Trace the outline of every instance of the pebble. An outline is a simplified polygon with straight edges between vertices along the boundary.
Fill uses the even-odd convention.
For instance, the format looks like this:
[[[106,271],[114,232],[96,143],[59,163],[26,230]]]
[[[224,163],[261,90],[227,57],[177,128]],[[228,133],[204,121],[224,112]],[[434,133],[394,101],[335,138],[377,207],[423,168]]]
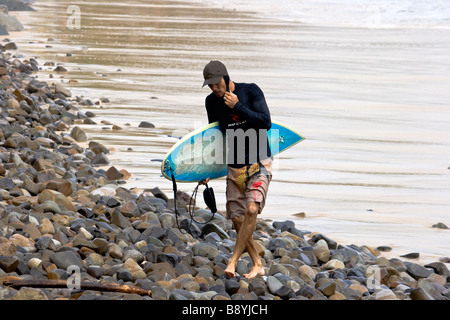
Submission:
[[[72,96],[69,89],[61,84],[48,85],[25,72],[8,72],[3,76],[0,100],[0,296],[9,299],[67,299],[61,290],[24,287],[17,290],[2,285],[4,277],[27,279],[68,279],[68,268],[78,267],[84,280],[138,285],[152,290],[152,294],[141,299],[180,300],[269,300],[292,299],[341,300],[345,299],[388,300],[448,300],[450,296],[449,280],[450,272],[445,263],[437,261],[424,266],[397,258],[387,259],[381,253],[392,251],[388,246],[371,247],[340,244],[322,234],[298,229],[293,221],[268,221],[259,219],[254,235],[260,247],[265,274],[249,280],[242,275],[251,269],[253,263],[246,252],[238,261],[236,278],[227,278],[223,273],[232,254],[237,235],[230,222],[219,211],[206,226],[193,225],[198,232],[193,236],[178,228],[171,197],[156,186],[145,190],[128,189],[123,182],[131,177],[128,172],[110,165],[108,148],[89,139],[86,119],[96,116],[91,111],[81,111],[93,105],[91,100]],[[69,299],[133,299],[136,295],[87,291],[82,294],[71,294]],[[2,52],[1,65],[6,71],[15,68],[15,59]],[[208,221],[212,215],[209,210],[199,209],[194,212],[196,219]],[[189,194],[178,192],[180,207],[189,200]],[[23,70],[34,70],[29,60],[22,60]],[[379,271],[379,284],[373,282],[373,268]],[[189,221],[182,208],[180,226]],[[138,127],[155,128],[154,124],[143,122]],[[405,259],[418,258],[410,253]],[[433,228],[444,228],[440,223]]]

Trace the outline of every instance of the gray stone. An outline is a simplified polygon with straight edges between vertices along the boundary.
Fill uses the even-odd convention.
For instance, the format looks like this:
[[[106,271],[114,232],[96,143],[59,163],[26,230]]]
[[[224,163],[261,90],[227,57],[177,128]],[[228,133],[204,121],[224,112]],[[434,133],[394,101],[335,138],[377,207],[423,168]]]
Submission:
[[[240,286],[239,282],[236,281],[236,279],[225,279],[224,283],[225,285],[225,289],[226,291],[230,296],[234,294],[239,290]]]
[[[141,122],[138,127],[143,128],[155,128],[155,125],[149,122],[145,121],[141,121]]]
[[[277,278],[273,276],[269,276],[267,279],[267,283],[269,290],[272,294],[275,294],[283,285]]]
[[[166,203],[167,203],[169,199],[168,198],[166,194],[158,187],[156,187],[151,189],[152,194],[157,198],[163,199]]]
[[[409,274],[417,280],[421,278],[426,278],[431,274],[434,272],[418,264],[412,263],[411,263],[407,265],[407,270]]]
[[[66,270],[71,266],[76,266],[80,268],[82,267],[82,263],[81,259],[79,255],[72,251],[59,251],[61,252],[56,252],[50,255],[50,259],[57,267],[61,269]]]
[[[219,251],[213,244],[200,242],[196,244],[192,248],[194,255],[198,255],[208,257],[206,258],[212,259],[217,255],[219,254]]]
[[[87,136],[85,132],[80,127],[76,126],[71,130],[70,135],[70,136],[78,142],[82,142],[87,141]]]
[[[425,268],[430,268],[434,269],[436,273],[443,276],[448,277],[450,276],[450,272],[444,263],[440,262],[435,262],[425,265]]]
[[[56,247],[53,241],[50,237],[46,236],[40,238],[39,239],[35,244],[36,248],[40,250],[51,249],[49,250],[55,251],[56,249]]]
[[[438,223],[431,226],[434,228],[445,229],[449,229],[448,226],[441,222]]]
[[[40,205],[40,206],[44,212],[61,213],[61,210],[59,206],[55,202],[48,200],[44,202]]]
[[[215,232],[222,240],[225,239],[230,239],[230,237],[226,231],[222,228],[216,224],[212,222],[211,222],[207,224],[202,228],[203,233],[207,235],[207,234]]]
[[[125,217],[119,211],[115,210],[112,214],[111,221],[111,223],[123,229],[130,228],[132,228],[133,227],[130,221]]]

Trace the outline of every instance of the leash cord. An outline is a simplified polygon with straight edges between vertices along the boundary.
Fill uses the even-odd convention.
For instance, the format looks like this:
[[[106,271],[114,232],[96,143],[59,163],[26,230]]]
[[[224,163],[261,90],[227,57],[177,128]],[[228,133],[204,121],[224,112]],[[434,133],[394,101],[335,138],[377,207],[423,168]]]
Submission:
[[[190,218],[188,227],[187,232],[182,228],[180,227],[178,219],[179,215],[180,215],[177,208],[177,186],[172,167],[169,167],[171,174],[174,196],[174,211],[175,211],[177,227],[182,234],[190,234],[194,237],[191,231],[191,227],[193,222],[198,224],[205,225],[209,223],[213,219],[215,215],[215,211],[213,212],[211,217],[208,221],[204,222],[197,221],[194,217],[194,209],[196,201],[197,196],[198,188],[201,183],[198,183],[194,190],[189,202],[188,210]],[[207,183],[205,184],[206,187],[205,192],[213,192],[209,190]]]

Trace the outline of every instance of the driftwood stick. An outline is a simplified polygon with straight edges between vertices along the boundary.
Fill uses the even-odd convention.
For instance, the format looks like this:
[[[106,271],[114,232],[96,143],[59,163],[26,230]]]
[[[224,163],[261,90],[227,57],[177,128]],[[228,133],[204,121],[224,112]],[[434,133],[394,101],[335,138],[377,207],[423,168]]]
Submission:
[[[80,283],[80,289],[85,290],[108,291],[112,292],[129,293],[133,293],[141,295],[150,295],[152,290],[147,290],[139,287],[112,283],[100,283],[88,282],[84,281]],[[65,280],[41,279],[43,280],[7,280],[3,282],[3,285],[10,286],[16,288],[24,287],[49,288],[67,288],[67,281]]]

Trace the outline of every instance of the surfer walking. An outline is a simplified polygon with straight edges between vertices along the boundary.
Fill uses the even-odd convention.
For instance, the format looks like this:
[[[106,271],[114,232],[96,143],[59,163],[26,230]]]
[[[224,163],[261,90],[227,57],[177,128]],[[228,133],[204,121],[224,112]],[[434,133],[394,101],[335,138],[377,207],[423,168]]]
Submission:
[[[205,103],[209,124],[218,120],[221,131],[225,133],[227,146],[226,159],[227,163],[226,194],[227,199],[226,206],[227,218],[232,220],[237,232],[237,238],[233,253],[224,272],[226,276],[235,277],[236,264],[245,249],[253,261],[253,267],[248,274],[243,274],[247,278],[265,274],[260,256],[263,252],[261,247],[253,239],[258,214],[260,214],[264,207],[270,182],[272,177],[272,157],[267,138],[267,132],[271,127],[271,116],[263,93],[257,84],[235,83],[230,80],[227,69],[224,64],[218,61],[210,61],[203,70],[204,80],[203,86],[208,85],[213,92],[206,97]]]

